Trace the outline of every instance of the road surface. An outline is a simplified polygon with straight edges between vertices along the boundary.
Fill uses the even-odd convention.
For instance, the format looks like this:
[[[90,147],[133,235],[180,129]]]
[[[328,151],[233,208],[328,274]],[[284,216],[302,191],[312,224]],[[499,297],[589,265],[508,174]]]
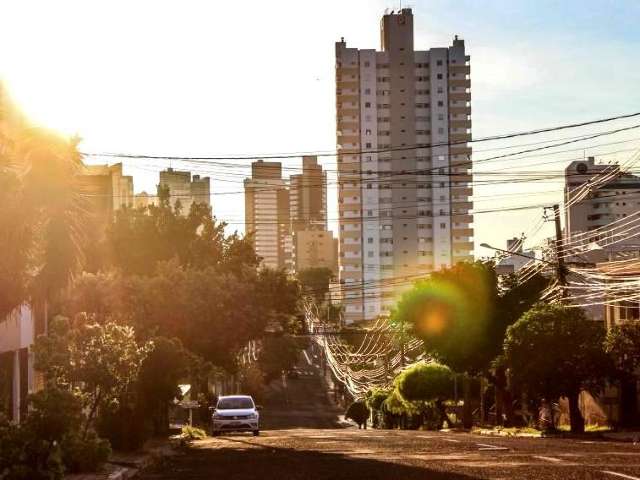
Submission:
[[[556,439],[491,437],[462,433],[448,433],[421,431],[359,430],[353,427],[345,428],[328,398],[317,367],[307,363],[300,378],[287,380],[286,386],[275,384],[266,400],[263,415],[263,432],[259,438],[241,434],[196,441],[193,446],[157,468],[141,475],[142,480],[205,479],[274,479],[278,480],[349,479],[427,480],[484,478],[491,479],[640,480],[640,445],[625,443]]]

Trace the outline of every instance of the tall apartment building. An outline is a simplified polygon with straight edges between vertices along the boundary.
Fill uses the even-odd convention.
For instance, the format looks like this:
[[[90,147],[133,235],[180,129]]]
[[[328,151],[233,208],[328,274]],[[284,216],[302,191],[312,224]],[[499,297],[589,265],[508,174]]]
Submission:
[[[174,170],[173,168],[168,168],[160,173],[160,179],[159,186],[169,188],[170,202],[174,208],[178,201],[180,202],[182,215],[188,215],[193,203],[202,203],[210,206],[210,181],[209,177],[201,177],[198,175],[191,176],[191,172]]]
[[[389,285],[417,278],[426,273],[473,257],[472,201],[471,147],[466,143],[471,139],[470,57],[466,55],[464,41],[455,37],[451,47],[418,50],[414,48],[412,9],[406,8],[396,13],[385,14],[381,21],[381,50],[348,48],[344,39],[336,43],[336,86],[340,251],[340,283],[344,287],[345,321],[349,323],[374,318],[389,311],[398,293]]]
[[[327,230],[327,174],[323,171],[322,166],[318,164],[316,156],[302,156],[302,174],[290,175],[290,211],[292,228],[294,232],[301,230]]]
[[[244,180],[245,200],[245,229],[247,234],[251,234],[254,247],[257,255],[261,258],[264,265],[271,268],[290,268],[291,248],[289,204],[289,192],[282,177],[282,167],[280,162],[266,162],[259,160],[252,163],[252,177]]]

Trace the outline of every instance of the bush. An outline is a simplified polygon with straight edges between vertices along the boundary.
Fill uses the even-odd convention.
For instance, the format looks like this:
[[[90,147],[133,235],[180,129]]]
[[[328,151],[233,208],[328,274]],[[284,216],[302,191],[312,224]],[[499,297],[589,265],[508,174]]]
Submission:
[[[190,441],[194,440],[203,439],[207,437],[207,435],[205,431],[199,428],[190,426],[188,425],[182,426],[181,437],[184,440]]]
[[[121,404],[116,407],[105,409],[100,413],[97,423],[97,429],[100,436],[108,439],[112,447],[117,450],[126,451],[135,451],[141,449],[145,442],[151,435],[151,420],[147,418],[144,412],[140,411],[133,406],[125,404]]]
[[[108,440],[99,438],[94,432],[90,432],[84,440],[78,435],[71,435],[65,438],[61,443],[62,459],[68,472],[74,473],[83,472],[94,472],[98,470],[100,466],[107,461],[111,453],[111,448]]]
[[[348,408],[345,414],[345,418],[350,419],[356,422],[359,426],[364,424],[366,427],[366,422],[369,417],[370,412],[366,405],[364,401],[359,400],[352,403]]]

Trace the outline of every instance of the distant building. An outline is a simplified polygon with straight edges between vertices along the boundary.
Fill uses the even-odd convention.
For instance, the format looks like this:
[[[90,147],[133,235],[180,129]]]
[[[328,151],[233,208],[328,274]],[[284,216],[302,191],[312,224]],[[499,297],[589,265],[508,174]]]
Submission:
[[[349,48],[343,38],[335,44],[336,64],[336,84],[340,258],[340,281],[345,290],[345,323],[372,319],[389,312],[397,298],[398,285],[407,284],[421,275],[473,258],[473,238],[471,150],[471,95],[470,58],[466,53],[464,41],[456,36],[448,47],[419,50],[414,47],[413,16],[411,8],[403,8],[395,13],[385,14],[380,23],[381,50]]]
[[[202,178],[198,175],[191,176],[191,172],[187,171],[179,171],[172,168],[168,168],[160,172],[160,179],[159,186],[169,189],[170,203],[174,208],[179,201],[181,208],[181,214],[185,216],[189,214],[192,204],[197,203],[211,205],[210,196],[210,181],[209,177]]]
[[[296,272],[310,268],[328,268],[337,275],[337,239],[334,239],[331,231],[319,230],[300,230],[293,235],[294,242],[293,249],[294,267]]]
[[[290,235],[289,192],[282,177],[282,165],[278,162],[266,162],[259,160],[251,165],[252,177],[244,180],[245,204],[245,232],[252,236],[253,245],[257,255],[262,258],[263,265],[273,268],[289,268],[291,263],[291,240]]]
[[[84,165],[81,173],[78,177],[79,189],[88,201],[91,207],[91,212],[96,215],[101,219],[110,220],[114,212],[119,209],[125,207],[132,207],[134,203],[133,184],[133,177],[123,175],[123,165],[120,163],[112,165]]]
[[[293,233],[302,230],[318,230],[327,231],[327,174],[317,162],[317,156],[302,156],[302,174],[290,175],[290,210],[291,222]]]
[[[523,250],[521,239],[515,237],[507,241],[507,250],[514,253],[513,255],[507,255],[496,264],[496,273],[500,275],[506,275],[518,272],[521,268],[535,258],[535,252]]]
[[[637,217],[640,207],[640,177],[630,174],[621,172],[618,165],[597,164],[592,156],[586,160],[572,162],[565,170],[565,238],[571,242],[577,235],[605,227],[613,222],[624,223],[627,216]],[[591,261],[611,260],[620,251],[640,251],[640,236],[620,227],[617,232],[602,234],[600,238],[609,242],[615,241],[616,243],[603,249],[595,249],[588,255]],[[590,186],[595,175],[611,178],[597,187]]]
[[[144,191],[140,193],[134,195],[134,208],[145,208],[156,203],[156,198],[148,194],[148,193]]]

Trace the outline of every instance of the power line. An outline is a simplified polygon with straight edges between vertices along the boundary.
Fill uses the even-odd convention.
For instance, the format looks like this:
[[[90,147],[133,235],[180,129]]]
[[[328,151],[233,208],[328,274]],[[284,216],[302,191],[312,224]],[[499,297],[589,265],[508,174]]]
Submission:
[[[632,118],[640,116],[640,112],[626,114],[577,123],[567,124],[525,131],[490,136],[455,142],[445,142],[418,144],[380,149],[375,149],[351,151],[344,153],[340,151],[330,152],[315,152],[314,157],[332,157],[342,155],[359,155],[411,150],[447,146],[465,145],[469,143],[476,143],[500,140],[564,130]],[[205,156],[150,155],[106,152],[102,153],[88,152],[80,152],[84,155],[91,156],[149,159],[183,160],[227,160],[234,159],[245,160],[299,158],[300,153],[271,154],[258,156],[254,155]]]

